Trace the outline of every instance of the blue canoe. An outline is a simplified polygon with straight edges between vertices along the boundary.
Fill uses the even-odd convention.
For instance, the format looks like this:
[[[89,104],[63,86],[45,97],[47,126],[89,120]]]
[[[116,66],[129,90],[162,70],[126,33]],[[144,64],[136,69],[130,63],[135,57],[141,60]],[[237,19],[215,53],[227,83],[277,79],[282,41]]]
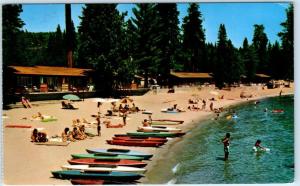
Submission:
[[[143,152],[131,150],[129,149],[124,149],[112,148],[106,149],[96,148],[94,149],[86,149],[87,152],[93,154],[99,154],[108,155],[112,154],[121,155],[135,156],[142,157],[146,160],[150,159],[153,155],[152,154],[148,154]]]
[[[144,176],[135,173],[119,172],[96,172],[98,173],[90,172],[83,172],[79,170],[62,170],[60,171],[52,171],[52,175],[56,178],[63,179],[97,179],[117,181],[123,181],[128,182],[137,180]]]

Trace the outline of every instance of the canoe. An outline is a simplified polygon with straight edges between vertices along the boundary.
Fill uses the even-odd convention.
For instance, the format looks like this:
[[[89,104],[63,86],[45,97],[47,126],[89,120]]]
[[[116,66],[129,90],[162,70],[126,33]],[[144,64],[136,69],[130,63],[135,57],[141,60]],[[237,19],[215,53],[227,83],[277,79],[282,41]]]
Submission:
[[[148,147],[158,147],[164,144],[164,142],[159,142],[143,140],[144,141],[137,140],[133,141],[135,140],[129,140],[131,141],[125,140],[107,140],[107,143],[112,145],[116,145],[131,146]]]
[[[140,137],[142,138],[137,137],[121,136],[119,137],[114,137],[111,139],[116,140],[128,140],[126,141],[135,140],[144,140],[153,141],[162,142],[166,142],[169,141],[165,138],[161,138],[149,137]]]
[[[106,180],[125,181],[134,181],[139,179],[144,176],[135,173],[119,172],[114,172],[92,173],[82,172],[78,170],[62,170],[60,171],[52,171],[52,175],[56,178],[63,179],[74,179],[78,178],[83,179],[101,179]]]
[[[154,127],[150,126],[152,127],[138,127],[138,131],[145,132],[155,132],[153,131],[158,132],[156,131],[161,132],[181,132],[182,130],[177,128],[173,128],[165,127],[167,128]]]
[[[70,155],[74,158],[91,158],[105,160],[118,160],[122,159],[135,160],[142,160],[145,158],[136,156],[120,155],[113,155],[115,154],[110,155],[106,154],[108,155],[88,154],[72,154]]]
[[[91,179],[71,179],[71,183],[74,185],[100,185],[104,184],[105,180]]]
[[[74,159],[68,160],[68,163],[72,165],[79,165],[83,164],[88,165],[109,165],[122,166],[139,167],[145,167],[147,164],[145,162],[133,160],[128,160],[124,159],[120,160],[100,160],[92,158],[84,158],[80,159]]]
[[[33,126],[29,125],[15,124],[11,124],[4,126],[7,128],[30,128]]]
[[[96,153],[100,154],[101,153],[106,154],[110,154],[125,155],[134,156],[143,157],[145,159],[149,159],[154,155],[138,151],[131,150],[127,149],[121,149],[113,148],[105,149],[97,148],[95,149],[87,149],[85,150],[89,153]]]
[[[113,166],[109,167],[106,165],[63,165],[62,168],[64,170],[80,170],[84,172],[110,172],[114,171],[121,172],[130,172],[134,173],[141,174],[145,173],[146,169],[142,168],[131,167],[127,166]]]
[[[126,134],[129,136],[139,136],[154,137],[178,137],[184,135],[185,133],[180,132],[176,133],[164,132],[130,132]]]
[[[179,122],[167,121],[153,121],[149,124],[154,125],[176,125],[183,124]]]
[[[72,179],[70,180],[73,185],[97,185],[108,184],[117,185],[121,184],[132,185],[137,183],[135,182],[123,182],[107,180],[95,179]]]
[[[130,136],[126,134],[116,134],[113,136],[118,137],[128,137],[134,139],[152,139],[150,140],[156,139],[154,140],[159,139],[165,139],[168,137],[154,137],[140,136]]]
[[[176,122],[181,124],[185,122],[182,120],[166,119],[152,119],[152,123],[154,121],[167,122]]]

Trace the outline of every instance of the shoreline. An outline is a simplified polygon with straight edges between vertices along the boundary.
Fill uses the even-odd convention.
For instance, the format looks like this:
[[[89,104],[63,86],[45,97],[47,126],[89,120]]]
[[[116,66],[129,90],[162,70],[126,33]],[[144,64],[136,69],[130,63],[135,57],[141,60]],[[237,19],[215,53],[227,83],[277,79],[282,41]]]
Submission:
[[[185,135],[181,137],[177,139],[177,138],[174,139],[167,144],[163,146],[163,148],[158,150],[151,160],[147,165],[147,172],[152,171],[154,167],[158,164],[158,162],[164,159],[164,155],[166,155],[171,148],[179,142],[183,140],[184,140]],[[231,107],[236,107],[242,104],[246,104],[257,100],[261,100],[270,98],[279,97],[279,95],[275,94],[271,95],[268,95],[254,98],[246,100],[240,100],[234,103],[229,104],[225,106],[224,105],[224,110],[223,114],[226,114]],[[201,126],[201,122],[206,122],[213,119],[213,117],[214,113],[210,113],[206,116],[198,117],[198,121],[197,118],[195,122],[193,119],[190,123],[186,123],[186,125],[182,128],[181,129],[186,132],[188,132],[194,128],[198,123],[198,125],[200,124]],[[152,184],[147,182],[149,181],[144,177],[142,178],[141,179],[141,184]],[[295,94],[293,93],[288,93],[281,96],[290,96]],[[163,184],[167,184],[169,183],[165,183]]]
[[[146,161],[147,165],[145,168],[150,171],[162,154],[169,149],[172,145],[181,140],[181,138],[176,138],[159,148],[154,148],[132,147],[112,145],[106,144],[106,140],[110,139],[114,134],[127,132],[136,130],[141,124],[142,120],[149,116],[142,114],[130,114],[128,124],[124,128],[108,129],[102,126],[102,136],[69,144],[67,147],[38,147],[29,142],[30,132],[26,129],[13,129],[3,128],[4,152],[4,173],[3,182],[6,184],[38,184],[61,185],[70,185],[71,183],[67,180],[60,180],[51,178],[51,171],[60,169],[60,165],[67,164],[67,159],[70,159],[70,154],[81,153],[85,152],[85,148],[92,148],[96,147],[107,148],[124,148],[151,153],[154,155],[151,161]],[[193,93],[199,95],[200,98],[208,99],[213,96],[209,92],[215,88],[205,87],[199,91],[196,86],[187,88],[178,88],[174,94],[167,94],[165,89],[156,94],[150,92],[142,96],[133,96],[134,101],[140,108],[153,111],[153,119],[168,118],[184,120],[184,124],[176,126],[184,131],[188,130],[192,130],[193,126],[215,116],[211,111],[189,111],[177,114],[169,114],[161,113],[160,110],[173,104],[175,102],[165,103],[169,100],[175,100],[178,105],[186,110],[187,106],[187,101]],[[7,115],[9,119],[3,119],[3,126],[9,123],[22,123],[27,124],[31,121],[23,120],[19,119],[24,116],[29,116],[39,111],[43,113],[53,115],[58,118],[58,122],[46,124],[35,121],[31,123],[33,127],[43,127],[49,136],[60,134],[64,127],[71,125],[72,118],[76,116],[90,120],[90,115],[97,113],[96,103],[92,103],[92,99],[88,99],[83,102],[73,104],[81,109],[74,111],[67,111],[60,109],[60,103],[42,104],[40,106],[38,101],[33,103],[38,106],[31,109],[18,108],[9,110],[4,110],[3,113]],[[214,102],[215,108],[220,107],[224,107],[226,111],[229,107],[256,100],[265,98],[278,96],[279,89],[263,90],[259,87],[250,87],[257,96],[248,100],[239,98],[239,93],[244,88],[235,88],[231,91],[218,90],[221,94],[225,94],[225,99]],[[294,88],[284,88],[285,92],[282,96],[284,96],[288,93],[294,94]],[[107,104],[100,108],[102,112],[111,105]],[[121,118],[114,118],[112,122],[122,122]],[[16,167],[19,164],[23,165],[20,168]],[[15,177],[16,172],[21,176]],[[141,183],[146,179],[142,178]],[[31,174],[34,170],[35,174]],[[13,137],[18,135],[18,138]]]

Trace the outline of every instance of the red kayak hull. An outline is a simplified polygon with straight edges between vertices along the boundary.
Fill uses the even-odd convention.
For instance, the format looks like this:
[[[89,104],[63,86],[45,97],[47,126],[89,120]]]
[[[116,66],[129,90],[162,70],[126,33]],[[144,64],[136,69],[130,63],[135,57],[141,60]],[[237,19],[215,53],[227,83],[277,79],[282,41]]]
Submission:
[[[107,140],[107,143],[112,145],[116,145],[131,146],[148,147],[158,147],[164,144],[164,142],[159,142],[143,140],[144,141],[134,140]]]
[[[71,183],[74,185],[100,185],[104,184],[105,181],[104,180],[88,179],[71,179]]]
[[[164,138],[149,137],[143,138],[133,137],[127,136],[123,136],[125,137],[113,137],[113,140],[125,140],[129,141],[134,140],[132,141],[137,140],[143,141],[144,140],[158,142],[167,142],[168,140]]]
[[[4,126],[7,128],[30,128],[33,126],[27,125],[23,125],[19,124],[21,125],[15,124],[12,124]]]
[[[166,137],[154,137],[140,136],[129,136],[126,134],[116,134],[113,136],[118,137],[129,137],[133,139],[142,139],[155,138],[166,139]]]
[[[83,158],[81,159],[74,159],[68,160],[69,164],[74,165],[84,164],[87,165],[110,165],[123,166],[140,167],[145,167],[147,164],[143,162],[134,160],[125,160],[125,159],[113,161],[100,160],[91,158]]]

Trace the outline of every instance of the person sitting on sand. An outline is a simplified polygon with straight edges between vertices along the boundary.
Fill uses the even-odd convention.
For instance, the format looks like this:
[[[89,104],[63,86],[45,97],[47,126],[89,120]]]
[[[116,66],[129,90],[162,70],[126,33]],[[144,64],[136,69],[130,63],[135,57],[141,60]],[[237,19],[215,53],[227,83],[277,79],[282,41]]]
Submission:
[[[31,142],[38,142],[37,139],[38,135],[38,131],[35,127],[31,135]]]
[[[142,121],[143,127],[150,127],[150,125],[147,119],[144,119],[143,123]]]
[[[85,137],[81,136],[80,132],[78,131],[77,127],[74,127],[72,133],[72,137],[77,140],[83,140],[84,138]]]
[[[80,125],[79,128],[78,132],[79,132],[83,139],[87,138],[87,135],[85,133],[85,126],[84,125]]]
[[[70,132],[68,127],[66,127],[62,133],[61,136],[63,142],[71,141],[74,142],[76,141],[73,137],[71,133],[72,132]]]
[[[152,118],[151,113],[148,117],[148,122],[151,126],[152,122]]]
[[[31,105],[28,99],[23,96],[21,98],[21,102],[25,109],[26,108],[31,108]]]
[[[200,108],[195,106],[196,105],[192,105],[192,110],[196,111],[200,110]]]

